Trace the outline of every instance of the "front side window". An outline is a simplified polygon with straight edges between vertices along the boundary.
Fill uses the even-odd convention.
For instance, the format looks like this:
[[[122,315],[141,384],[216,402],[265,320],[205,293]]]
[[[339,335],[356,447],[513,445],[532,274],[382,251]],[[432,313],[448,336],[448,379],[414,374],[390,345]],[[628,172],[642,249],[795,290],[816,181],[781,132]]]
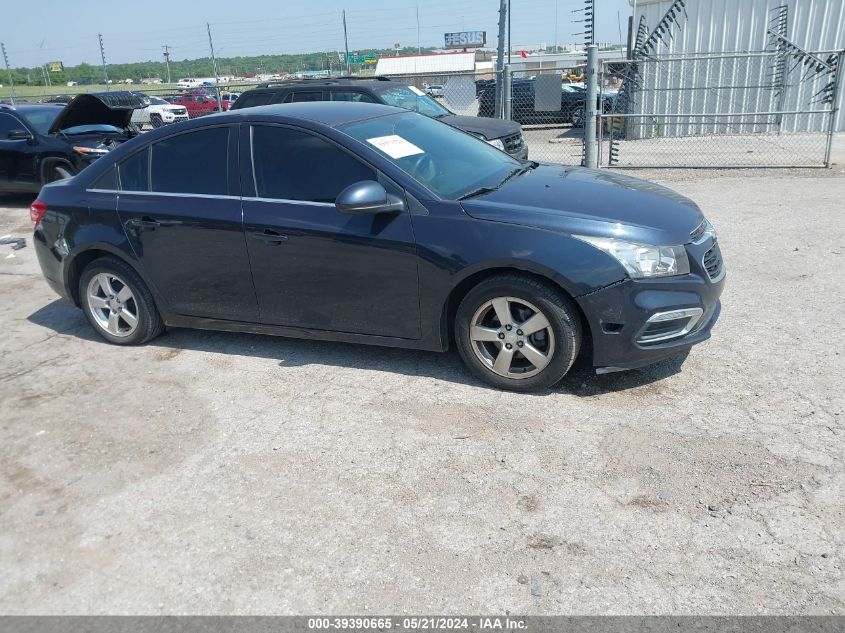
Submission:
[[[333,203],[341,191],[351,184],[365,180],[376,180],[376,175],[373,170],[348,153],[322,138],[308,132],[275,126],[252,126],[252,154],[257,196],[264,198]]]
[[[333,101],[355,102],[372,103],[376,103],[375,99],[364,93],[349,91],[336,91],[331,93]]]
[[[21,129],[23,126],[19,123],[17,119],[10,115],[5,113],[0,113],[0,141],[8,140],[8,135],[12,130]]]
[[[378,93],[384,103],[390,105],[417,112],[434,118],[451,114],[451,112],[433,99],[417,89],[413,89],[407,86],[393,86],[388,88],[380,90]]]
[[[228,193],[228,127],[214,127],[186,133],[167,138],[152,145],[152,152],[150,168],[150,179],[151,191],[167,193],[185,193],[215,195],[224,195]]]
[[[437,195],[446,199],[455,199],[483,187],[496,187],[510,174],[521,168],[523,164],[481,140],[446,124],[411,112],[390,115],[342,125],[339,129],[356,140],[375,150]]]

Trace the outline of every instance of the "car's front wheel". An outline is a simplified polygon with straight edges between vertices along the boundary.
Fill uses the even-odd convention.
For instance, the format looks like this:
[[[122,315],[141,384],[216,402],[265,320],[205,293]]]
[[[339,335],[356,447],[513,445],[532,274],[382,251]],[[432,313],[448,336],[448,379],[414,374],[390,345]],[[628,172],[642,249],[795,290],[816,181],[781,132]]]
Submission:
[[[91,262],[84,270],[80,278],[78,291],[81,306],[88,320],[98,334],[111,343],[122,345],[135,345],[145,343],[165,330],[151,293],[137,273],[127,263],[112,257],[104,257]]]
[[[156,113],[150,114],[150,123],[153,128],[158,128],[164,125],[161,115]]]
[[[458,307],[455,324],[456,343],[463,360],[476,376],[495,387],[524,392],[547,388],[555,384],[568,372],[578,355],[582,338],[581,320],[571,300],[550,284],[528,276],[514,274],[497,276],[486,279],[468,293]]]

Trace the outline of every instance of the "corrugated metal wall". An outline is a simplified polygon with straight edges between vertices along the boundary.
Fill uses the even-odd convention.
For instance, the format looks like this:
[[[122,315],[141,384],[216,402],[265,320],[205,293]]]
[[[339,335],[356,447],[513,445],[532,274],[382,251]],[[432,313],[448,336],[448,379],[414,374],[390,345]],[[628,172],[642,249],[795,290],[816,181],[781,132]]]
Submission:
[[[758,87],[770,82],[771,58],[749,58],[691,62],[649,63],[642,65],[643,90],[633,112],[725,112],[820,109],[825,107],[813,102],[813,95],[825,85],[825,78],[806,75],[800,68],[790,71],[781,108],[771,88]],[[845,0],[685,0],[688,19],[681,18],[681,28],[673,27],[671,35],[656,49],[657,56],[677,57],[705,53],[727,53],[765,50],[771,10],[784,4],[789,7],[787,36],[797,45],[809,51],[829,51],[845,49]],[[649,32],[657,25],[672,4],[672,0],[636,0],[634,21],[635,28],[643,15]],[[782,131],[827,130],[828,118],[823,115],[791,115],[783,118]],[[845,108],[840,108],[835,129],[845,131]],[[713,126],[696,133],[724,132]],[[730,84],[739,87],[733,91],[726,88]],[[687,91],[681,89],[690,86],[697,89]],[[757,130],[741,129],[746,132]]]

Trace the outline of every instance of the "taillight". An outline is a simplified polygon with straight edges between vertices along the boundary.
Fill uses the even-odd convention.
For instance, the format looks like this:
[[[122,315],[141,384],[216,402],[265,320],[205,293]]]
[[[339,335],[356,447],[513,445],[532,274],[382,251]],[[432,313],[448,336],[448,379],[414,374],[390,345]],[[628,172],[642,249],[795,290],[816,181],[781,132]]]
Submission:
[[[37,199],[30,205],[30,215],[32,222],[36,225],[39,223],[48,208],[46,203]]]

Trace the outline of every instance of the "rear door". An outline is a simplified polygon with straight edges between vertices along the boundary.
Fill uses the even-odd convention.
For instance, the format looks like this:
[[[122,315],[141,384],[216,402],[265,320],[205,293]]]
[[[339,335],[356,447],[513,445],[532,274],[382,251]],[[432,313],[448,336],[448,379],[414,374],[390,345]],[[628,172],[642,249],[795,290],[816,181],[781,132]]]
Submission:
[[[314,329],[415,339],[420,337],[417,255],[410,215],[406,211],[386,214],[349,215],[338,211],[333,202],[342,189],[358,181],[379,179],[390,191],[401,196],[402,190],[347,151],[320,135],[294,127],[264,124],[244,125],[241,134],[241,156],[252,158],[241,162],[244,224],[262,323]]]
[[[182,315],[241,321],[257,321],[257,306],[242,225],[236,156],[238,125],[217,125],[193,130],[164,138],[125,159],[119,166],[120,192],[118,200],[118,212],[129,240],[140,264],[173,310]]]
[[[35,172],[35,155],[37,151],[33,142],[22,139],[14,140],[9,138],[9,133],[15,130],[31,131],[15,116],[5,112],[0,112],[0,190],[31,190],[38,181]]]

